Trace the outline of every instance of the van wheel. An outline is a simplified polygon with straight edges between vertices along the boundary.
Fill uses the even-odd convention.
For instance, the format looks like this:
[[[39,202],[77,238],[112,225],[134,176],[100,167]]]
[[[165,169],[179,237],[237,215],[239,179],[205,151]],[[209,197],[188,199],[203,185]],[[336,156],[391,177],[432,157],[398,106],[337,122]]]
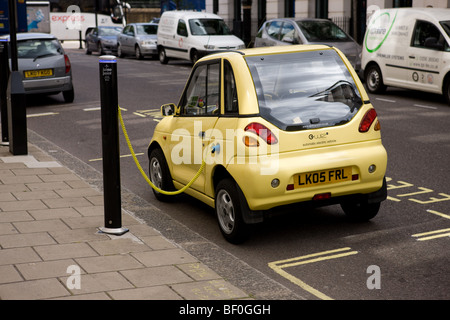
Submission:
[[[239,244],[246,240],[249,234],[249,226],[244,222],[242,214],[242,208],[240,204],[238,190],[237,188],[239,188],[233,180],[227,178],[219,182],[216,189],[215,206],[215,210],[220,230],[225,239],[229,242],[235,244]]]
[[[383,82],[382,75],[381,71],[377,65],[371,65],[366,69],[365,74],[365,80],[367,88],[370,93],[381,93],[385,91],[386,87]]]
[[[169,60],[167,56],[164,48],[162,47],[160,47],[159,50],[159,59],[161,64],[167,64]]]
[[[191,56],[191,60],[194,65],[197,61],[198,61],[200,57],[198,51],[194,49],[193,51],[192,49]]]
[[[450,77],[448,77],[445,82],[443,88],[443,94],[445,99],[448,104],[450,104]]]

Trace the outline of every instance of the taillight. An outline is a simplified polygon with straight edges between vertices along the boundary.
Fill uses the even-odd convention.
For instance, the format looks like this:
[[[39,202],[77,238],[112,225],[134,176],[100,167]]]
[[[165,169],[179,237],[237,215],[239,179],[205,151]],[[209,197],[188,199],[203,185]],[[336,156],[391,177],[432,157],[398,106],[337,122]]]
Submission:
[[[259,123],[254,122],[249,124],[245,127],[244,131],[250,131],[254,133],[264,140],[267,144],[272,145],[278,143],[278,140],[274,134],[265,126]]]
[[[69,73],[69,72],[71,68],[71,64],[69,59],[67,55],[65,53],[64,57],[65,61],[65,73]]]
[[[375,109],[371,108],[373,109],[368,110],[364,116],[360,124],[359,128],[359,132],[363,133],[368,131],[373,123],[377,116]],[[380,128],[379,123],[377,120],[376,129],[377,130],[381,129]]]

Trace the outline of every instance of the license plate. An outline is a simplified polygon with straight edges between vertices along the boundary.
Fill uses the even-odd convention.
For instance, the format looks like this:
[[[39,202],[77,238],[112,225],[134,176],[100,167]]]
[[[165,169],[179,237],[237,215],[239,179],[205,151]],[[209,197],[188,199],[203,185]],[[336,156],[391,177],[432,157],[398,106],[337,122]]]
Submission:
[[[345,167],[343,168],[339,168],[327,170],[312,172],[305,173],[299,174],[294,176],[295,188],[309,187],[314,186],[335,183],[352,180],[352,167]]]
[[[53,69],[42,69],[40,70],[34,70],[24,71],[25,78],[42,77],[48,76],[52,76],[53,74]]]

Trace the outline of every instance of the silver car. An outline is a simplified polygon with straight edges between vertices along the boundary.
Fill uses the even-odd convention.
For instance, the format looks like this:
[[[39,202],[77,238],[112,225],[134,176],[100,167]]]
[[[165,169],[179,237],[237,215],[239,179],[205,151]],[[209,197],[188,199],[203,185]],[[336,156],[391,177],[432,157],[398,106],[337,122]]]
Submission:
[[[298,18],[279,18],[266,21],[259,30],[255,38],[255,47],[283,45],[298,44],[324,44],[336,47],[344,53],[351,63],[354,69],[359,73],[361,69],[361,46],[351,37],[330,20],[324,19]]]
[[[155,57],[158,55],[157,46],[157,34],[158,24],[154,23],[132,23],[125,26],[122,32],[117,37],[117,53],[119,57],[123,57],[126,55],[135,55],[139,59],[149,55]]]
[[[18,70],[23,72],[23,83],[26,94],[57,94],[62,92],[63,96],[65,102],[70,103],[74,101],[74,90],[73,86],[70,60],[64,51],[58,39],[54,36],[50,34],[38,33],[17,33]],[[1,36],[9,41],[9,36]]]

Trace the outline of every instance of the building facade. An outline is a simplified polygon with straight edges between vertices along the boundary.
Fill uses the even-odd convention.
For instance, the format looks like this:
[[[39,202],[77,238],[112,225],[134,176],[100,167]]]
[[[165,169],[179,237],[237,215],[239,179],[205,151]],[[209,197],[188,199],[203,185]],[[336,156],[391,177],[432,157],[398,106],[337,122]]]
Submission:
[[[348,33],[356,40],[361,43],[364,36],[368,11],[372,11],[378,8],[411,7],[425,7],[430,6],[440,8],[450,8],[450,0],[277,0],[205,0],[205,11],[215,13],[222,17],[233,30],[235,34],[243,38],[246,43],[251,47],[251,41],[264,21],[275,18],[286,17],[296,17],[325,18],[330,19]]]

